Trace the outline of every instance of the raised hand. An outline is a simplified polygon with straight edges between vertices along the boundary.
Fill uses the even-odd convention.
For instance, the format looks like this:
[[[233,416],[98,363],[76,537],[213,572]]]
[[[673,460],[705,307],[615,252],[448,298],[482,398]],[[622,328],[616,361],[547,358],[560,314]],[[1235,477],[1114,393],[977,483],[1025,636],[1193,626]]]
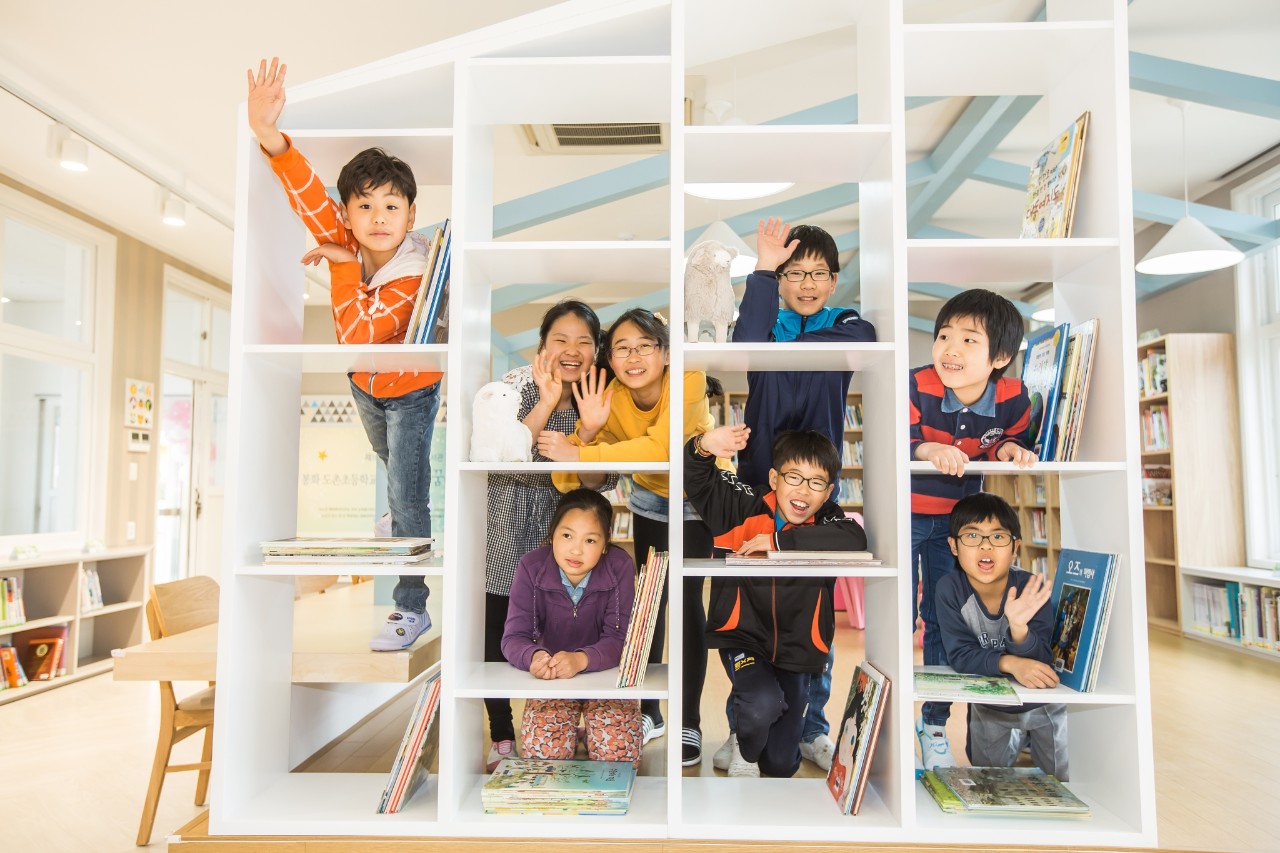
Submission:
[[[1004,612],[1012,632],[1018,632],[1024,635],[1030,621],[1051,597],[1051,587],[1047,584],[1043,575],[1033,575],[1023,589],[1020,595],[1014,586],[1009,589],[1005,605]]]
[[[759,221],[757,232],[757,270],[774,271],[789,259],[799,244],[799,240],[787,241],[791,227],[778,218]]]
[[[736,452],[745,448],[750,434],[750,429],[744,424],[720,426],[701,435],[700,443],[702,450],[720,458],[731,458]]]
[[[607,387],[605,371],[600,368],[593,367],[586,370],[581,380],[571,387],[578,410],[581,425],[578,430],[578,437],[584,444],[592,441],[608,420],[613,393],[613,389]]]
[[[550,352],[544,349],[536,355],[531,366],[533,379],[540,393],[540,402],[558,405],[563,391],[563,385],[560,368],[554,365],[553,357]]]
[[[307,252],[301,259],[301,264],[315,266],[322,260],[328,260],[331,264],[336,263],[352,262],[357,260],[356,255],[348,249],[335,243],[325,243]]]
[[[248,83],[248,121],[251,129],[265,150],[274,156],[287,151],[287,144],[277,128],[276,124],[285,104],[285,91],[284,84],[287,66],[273,56],[269,68],[265,59],[261,60],[256,77],[251,69],[247,71]]]

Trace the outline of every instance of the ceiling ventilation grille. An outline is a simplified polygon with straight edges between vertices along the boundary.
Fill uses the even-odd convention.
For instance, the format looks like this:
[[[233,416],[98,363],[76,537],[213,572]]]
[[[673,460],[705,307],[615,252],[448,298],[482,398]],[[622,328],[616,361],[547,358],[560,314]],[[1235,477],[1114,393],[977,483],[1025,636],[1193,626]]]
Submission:
[[[542,153],[628,153],[666,150],[668,141],[668,125],[657,123],[592,123],[577,124],[523,125],[528,143]]]

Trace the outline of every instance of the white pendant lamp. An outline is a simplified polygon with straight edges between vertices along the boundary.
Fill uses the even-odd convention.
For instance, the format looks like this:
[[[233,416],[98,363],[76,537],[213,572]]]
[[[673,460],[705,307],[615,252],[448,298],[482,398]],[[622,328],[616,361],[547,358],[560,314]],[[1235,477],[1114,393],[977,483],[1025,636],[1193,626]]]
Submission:
[[[711,223],[694,241],[690,248],[708,240],[713,240],[737,250],[737,255],[730,263],[730,277],[736,277],[745,276],[755,269],[757,257],[754,251],[750,249],[740,236],[729,227],[725,221],[718,220]]]
[[[1207,272],[1232,266],[1244,259],[1244,254],[1201,222],[1190,215],[1187,171],[1186,166],[1186,103],[1174,102],[1180,107],[1182,126],[1182,150],[1184,185],[1184,214],[1135,266],[1136,272],[1154,275],[1181,275]]]

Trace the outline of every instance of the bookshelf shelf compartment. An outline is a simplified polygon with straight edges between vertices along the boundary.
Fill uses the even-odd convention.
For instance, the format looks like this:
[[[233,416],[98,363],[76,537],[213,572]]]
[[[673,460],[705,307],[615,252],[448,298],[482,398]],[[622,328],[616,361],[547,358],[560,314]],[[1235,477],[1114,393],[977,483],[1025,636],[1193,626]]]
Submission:
[[[141,601],[133,601],[113,604],[109,604],[95,610],[85,611],[81,614],[81,619],[91,619],[99,617],[107,616],[139,609],[143,606]]]
[[[414,345],[392,344],[345,345],[279,344],[246,345],[245,354],[250,358],[307,374],[341,374],[351,372],[425,371],[443,372],[446,366],[447,346],[436,344]]]
[[[699,126],[686,128],[686,182],[743,182],[852,183],[867,180],[888,180],[890,131],[886,125],[812,125],[798,126],[765,125],[761,126]]]
[[[494,288],[515,284],[544,283],[647,283],[665,286],[671,275],[670,258],[672,247],[669,241],[572,241],[512,242],[467,243],[463,248],[467,261],[467,280],[488,282]]]
[[[294,130],[289,132],[320,176],[337,176],[345,164],[361,151],[373,147],[380,147],[407,162],[412,169],[419,186],[448,186],[452,180],[453,128],[384,128],[380,129],[314,129]]]
[[[236,815],[231,831],[237,834],[254,835],[439,835],[447,829],[437,821],[439,777],[434,773],[398,814],[378,815],[376,810],[387,781],[387,773],[296,773],[278,773],[276,780],[248,802],[242,814]]]
[[[603,836],[634,838],[665,838],[668,834],[666,781],[661,777],[637,776],[628,813],[624,815],[589,817],[549,815],[528,816],[484,814],[481,793],[487,776],[473,773],[461,780],[463,796],[456,821],[463,824],[470,834],[500,837],[527,837],[534,834],[559,838],[599,838]],[[450,826],[451,834],[457,834],[457,826]]]
[[[771,343],[685,344],[685,368],[713,373],[759,371],[830,370],[839,371],[859,371],[892,362],[895,345],[887,343],[864,343],[854,344],[794,343],[784,347]]]
[[[666,56],[606,57],[572,56],[566,57],[498,58],[472,59],[466,65],[470,98],[470,120],[476,124],[670,122],[671,58]]]
[[[1137,829],[1132,823],[1102,806],[1101,801],[1089,785],[1072,782],[1066,783],[1071,792],[1090,805],[1091,813],[1087,819],[1066,817],[1058,819],[1042,816],[1023,818],[1006,816],[954,815],[944,814],[919,782],[914,782],[916,820],[928,843],[947,844],[978,844],[1007,833],[1016,833],[1026,846],[1062,847],[1080,844],[1123,847],[1131,844]]]
[[[877,841],[895,837],[902,823],[887,806],[874,780],[869,782],[857,817],[842,814],[827,788],[825,779],[803,778],[782,779],[762,778],[749,779],[699,776],[683,778],[682,806],[685,834],[692,838],[723,840],[759,840],[762,828],[782,828],[791,843],[830,840],[835,832],[842,840]]]
[[[478,698],[497,697],[520,698],[617,699],[666,699],[668,695],[668,667],[663,664],[649,664],[643,687],[616,688],[617,668],[599,672],[581,673],[571,679],[541,680],[506,663],[478,663],[469,667],[461,675],[453,694],[459,698]]]

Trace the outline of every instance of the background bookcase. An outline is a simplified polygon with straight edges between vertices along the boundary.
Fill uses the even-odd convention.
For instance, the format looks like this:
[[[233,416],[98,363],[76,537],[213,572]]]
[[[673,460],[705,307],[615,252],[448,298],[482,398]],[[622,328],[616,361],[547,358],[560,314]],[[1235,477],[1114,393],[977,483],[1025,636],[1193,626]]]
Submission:
[[[1126,4],[1121,0],[1050,0],[1045,20],[1031,23],[907,24],[900,0],[831,4],[794,3],[787,15],[815,15],[856,42],[857,124],[685,127],[685,62],[723,47],[724,34],[702,4],[680,0],[575,1],[292,90],[281,128],[339,163],[376,139],[407,155],[430,199],[445,199],[454,221],[449,345],[343,347],[302,345],[303,277],[296,260],[305,238],[243,122],[240,131],[232,350],[229,477],[211,833],[220,834],[626,838],[1148,846],[1156,843],[1143,585],[1138,465],[1128,114]],[[685,181],[817,181],[858,185],[860,251],[843,275],[858,277],[860,312],[878,329],[877,343],[793,345],[671,342],[671,399],[683,398],[683,369],[703,370],[740,389],[747,370],[857,370],[863,417],[866,529],[881,568],[812,570],[865,578],[866,653],[896,684],[860,817],[838,815],[822,780],[682,777],[676,737],[665,738],[665,773],[640,777],[628,816],[605,819],[491,817],[480,810],[484,696],[651,697],[668,700],[668,719],[680,719],[681,637],[669,631],[669,664],[652,668],[642,689],[616,690],[607,674],[548,685],[504,665],[482,662],[484,532],[485,476],[495,469],[593,470],[593,465],[485,465],[466,461],[473,395],[492,372],[492,307],[508,286],[591,281],[668,290],[672,329],[682,328],[684,238],[606,241],[505,238],[495,233],[495,128],[516,123],[646,121],[670,125],[666,205],[645,233],[686,235]],[[1058,477],[1060,543],[1122,554],[1122,569],[1097,693],[1068,694],[1073,789],[1094,807],[1091,821],[959,819],[941,814],[914,778],[909,556],[909,477],[930,467],[907,459],[908,281],[1020,291],[1032,282],[1052,282],[1058,322],[1102,319],[1093,382],[1078,461],[1039,466]],[[305,692],[288,682],[294,576],[259,564],[257,542],[294,533],[298,392],[304,372],[342,372],[356,367],[445,371],[449,418],[445,491],[448,508],[439,576],[443,670],[440,772],[398,816],[374,815],[382,775],[293,774],[292,742],[312,737],[320,721],[356,720],[381,702],[391,684]],[[908,238],[905,98],[1028,95],[1042,99],[1046,139],[1090,109],[1089,151],[1072,238],[1050,240]],[[682,466],[641,462],[610,465],[615,472],[669,471],[673,496],[682,493]],[[671,582],[723,573],[723,566],[674,558]],[[682,624],[684,601],[671,599],[668,625]],[[976,471],[1010,474],[1008,463],[984,463]],[[681,528],[672,525],[671,553],[682,553]],[[672,418],[672,447],[680,447],[680,418]]]
[[[150,548],[109,549],[90,553],[75,552],[45,555],[32,559],[0,561],[0,576],[20,576],[27,622],[0,628],[0,644],[9,644],[14,635],[37,628],[64,624],[68,626],[67,644],[63,652],[66,675],[18,688],[0,690],[0,704],[24,698],[111,669],[111,650],[142,642],[144,596],[149,574]],[[95,567],[101,582],[103,607],[91,610],[82,607],[86,567]]]
[[[984,478],[983,490],[1002,496],[1017,512],[1023,536],[1019,551],[1018,564],[1028,571],[1037,571],[1052,579],[1057,565],[1058,554],[1062,546],[1060,531],[1062,523],[1058,492],[1058,476],[1053,473],[1021,473],[1004,475],[989,475]]]

